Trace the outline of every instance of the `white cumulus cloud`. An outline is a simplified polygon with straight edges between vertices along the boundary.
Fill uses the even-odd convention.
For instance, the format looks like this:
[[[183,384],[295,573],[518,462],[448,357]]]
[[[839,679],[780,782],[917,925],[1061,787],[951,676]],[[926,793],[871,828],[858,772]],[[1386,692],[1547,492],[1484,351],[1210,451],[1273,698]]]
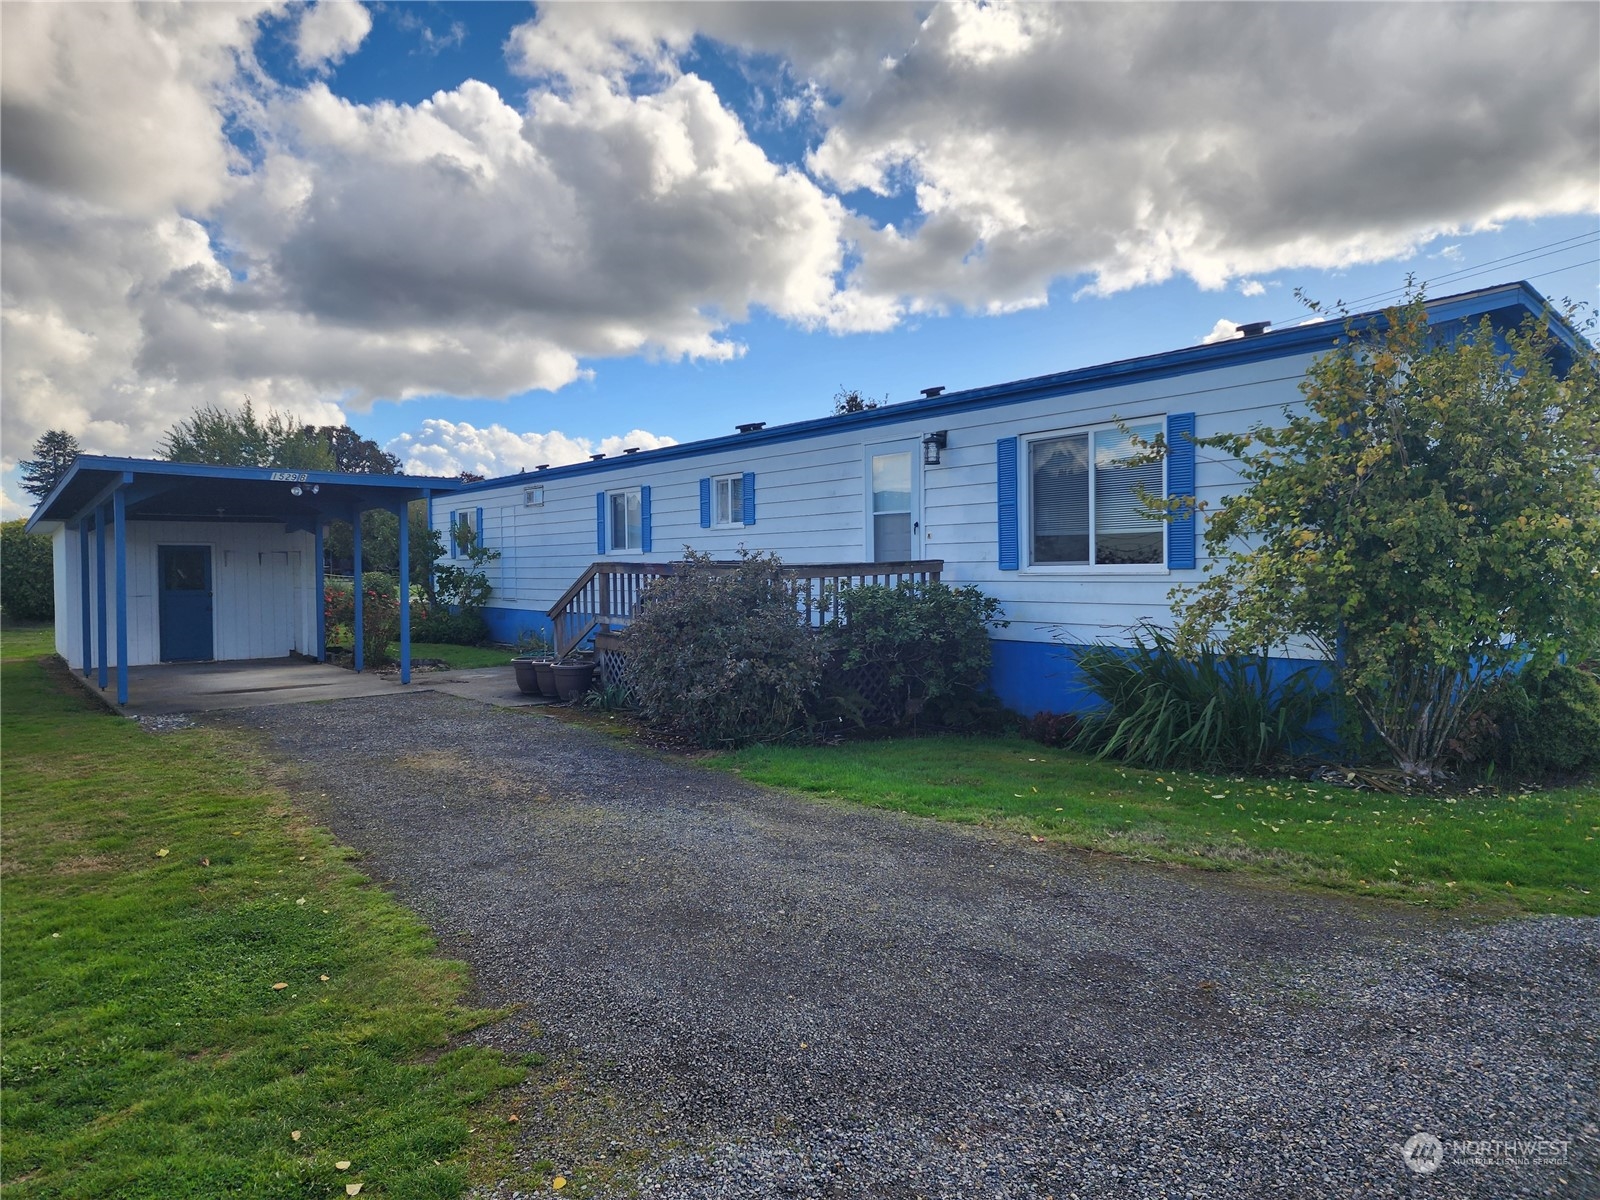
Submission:
[[[637,429],[595,441],[583,437],[573,438],[559,431],[517,433],[497,423],[484,427],[441,419],[424,420],[417,430],[400,435],[388,443],[384,449],[400,459],[406,472],[439,476],[469,472],[491,478],[545,465],[558,466],[584,461],[597,452],[612,456],[630,448],[648,450],[676,444],[674,439]]]
[[[365,6],[355,0],[318,0],[303,12],[295,33],[296,63],[304,69],[320,69],[336,64],[358,48],[371,30],[373,18]]]

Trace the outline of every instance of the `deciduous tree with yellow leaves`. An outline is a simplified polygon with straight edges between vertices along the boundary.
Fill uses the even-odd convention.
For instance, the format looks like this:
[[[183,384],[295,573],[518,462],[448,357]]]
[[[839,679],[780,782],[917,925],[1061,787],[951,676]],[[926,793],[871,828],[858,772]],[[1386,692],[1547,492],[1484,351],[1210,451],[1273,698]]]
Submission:
[[[1246,488],[1225,500],[1206,522],[1207,576],[1199,585],[1174,590],[1182,637],[1193,641],[1221,629],[1236,648],[1310,642],[1327,654],[1340,683],[1407,776],[1427,783],[1441,774],[1449,742],[1497,674],[1520,665],[1535,673],[1562,656],[1591,657],[1600,646],[1600,365],[1593,343],[1551,314],[1507,330],[1488,321],[1465,329],[1431,327],[1422,289],[1410,288],[1404,301],[1371,320],[1345,319],[1342,337],[1312,364],[1301,386],[1305,404],[1285,412],[1284,424],[1203,440],[1237,457]]]

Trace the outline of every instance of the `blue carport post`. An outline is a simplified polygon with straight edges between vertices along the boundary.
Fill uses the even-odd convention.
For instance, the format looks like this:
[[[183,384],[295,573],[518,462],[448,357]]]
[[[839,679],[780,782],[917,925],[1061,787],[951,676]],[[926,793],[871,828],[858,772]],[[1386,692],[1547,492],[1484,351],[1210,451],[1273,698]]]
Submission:
[[[399,627],[401,678],[402,684],[409,684],[411,671],[411,640],[409,562],[409,505],[403,502],[398,509],[398,563],[400,604]]]
[[[96,511],[96,599],[98,626],[97,633],[98,650],[97,657],[97,684],[103,691],[108,685],[108,614],[106,576],[106,527],[109,510],[109,505],[101,505]]]
[[[81,518],[78,525],[80,556],[80,568],[79,591],[81,614],[81,668],[84,679],[89,678],[93,662],[93,651],[91,646],[92,630],[89,581],[90,569],[89,526],[86,518]]]
[[[128,703],[128,648],[126,506],[124,490],[118,488],[113,497],[115,521],[116,601],[117,629],[116,641],[117,657],[117,701],[120,706]]]
[[[315,656],[319,662],[326,662],[326,594],[324,532],[324,521],[319,510],[314,519],[315,591]]]
[[[354,640],[353,657],[354,670],[359,674],[364,668],[364,607],[362,579],[363,568],[361,517],[359,506],[352,507],[353,563],[353,636]]]

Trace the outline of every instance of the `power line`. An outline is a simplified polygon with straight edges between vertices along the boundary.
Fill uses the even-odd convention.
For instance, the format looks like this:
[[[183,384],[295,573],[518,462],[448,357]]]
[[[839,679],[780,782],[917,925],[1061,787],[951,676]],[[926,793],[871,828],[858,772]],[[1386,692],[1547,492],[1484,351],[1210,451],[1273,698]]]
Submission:
[[[1468,267],[1464,267],[1435,278],[1419,280],[1425,286],[1459,282],[1487,274],[1497,273],[1507,266],[1532,262],[1571,250],[1577,250],[1600,241],[1600,229],[1526,248],[1520,251]],[[1398,298],[1404,295],[1406,289],[1402,286],[1356,298],[1350,301],[1339,301],[1340,306],[1352,310],[1369,302]],[[1589,259],[1571,266],[1583,266]],[[1542,278],[1556,272],[1547,272],[1538,277]],[[1286,323],[1275,319],[1273,325]]]

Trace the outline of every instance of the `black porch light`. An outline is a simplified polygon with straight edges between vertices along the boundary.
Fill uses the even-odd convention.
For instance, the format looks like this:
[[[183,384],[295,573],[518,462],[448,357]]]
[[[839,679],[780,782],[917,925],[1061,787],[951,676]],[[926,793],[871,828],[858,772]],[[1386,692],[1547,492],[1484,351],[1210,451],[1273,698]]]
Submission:
[[[939,465],[941,461],[941,451],[948,445],[948,435],[946,430],[939,430],[925,435],[922,439],[924,465],[930,466]]]

